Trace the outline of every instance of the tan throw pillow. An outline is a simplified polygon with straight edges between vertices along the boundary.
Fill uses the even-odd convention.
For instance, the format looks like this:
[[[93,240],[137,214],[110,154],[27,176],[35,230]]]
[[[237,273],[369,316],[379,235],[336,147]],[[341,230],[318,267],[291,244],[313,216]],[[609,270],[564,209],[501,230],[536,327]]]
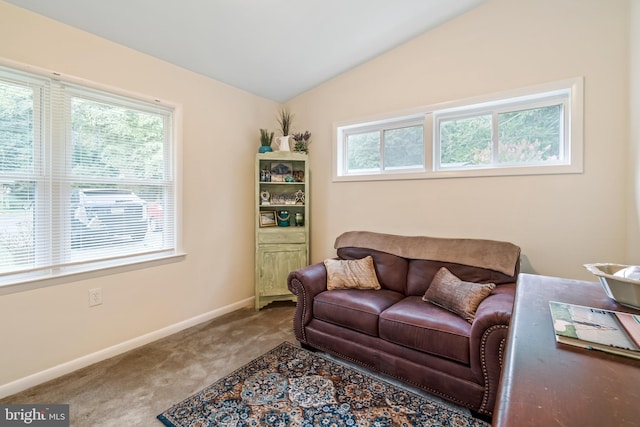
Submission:
[[[496,285],[492,283],[484,284],[463,281],[453,274],[447,269],[442,267],[436,274],[422,299],[425,301],[430,302],[454,313],[472,323],[477,309],[481,302],[495,289]]]
[[[327,272],[327,290],[344,289],[372,289],[377,290],[382,289],[377,278],[372,257],[368,256],[364,258],[356,260],[346,260],[326,259],[324,262]]]

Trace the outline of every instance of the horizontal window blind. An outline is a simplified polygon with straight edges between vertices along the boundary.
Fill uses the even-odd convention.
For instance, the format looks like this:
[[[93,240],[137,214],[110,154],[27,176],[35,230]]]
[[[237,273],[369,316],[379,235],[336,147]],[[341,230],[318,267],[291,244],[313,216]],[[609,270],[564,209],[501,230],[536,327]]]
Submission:
[[[46,79],[0,67],[0,285],[122,264],[167,255],[175,251],[175,188],[173,174],[173,110],[165,107],[52,79]]]

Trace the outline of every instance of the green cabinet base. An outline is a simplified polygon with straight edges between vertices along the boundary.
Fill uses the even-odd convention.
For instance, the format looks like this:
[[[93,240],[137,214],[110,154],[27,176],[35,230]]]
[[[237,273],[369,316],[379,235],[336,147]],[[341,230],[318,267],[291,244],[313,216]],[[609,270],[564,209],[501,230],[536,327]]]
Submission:
[[[296,296],[289,293],[285,295],[272,296],[256,298],[255,310],[257,311],[266,306],[274,302],[291,301],[296,303]]]
[[[259,244],[257,249],[256,266],[256,272],[257,280],[255,305],[257,310],[269,303],[278,300],[295,300],[295,298],[289,291],[287,285],[287,277],[291,271],[301,268],[307,264],[307,248],[306,244],[292,244],[282,243],[280,244]]]

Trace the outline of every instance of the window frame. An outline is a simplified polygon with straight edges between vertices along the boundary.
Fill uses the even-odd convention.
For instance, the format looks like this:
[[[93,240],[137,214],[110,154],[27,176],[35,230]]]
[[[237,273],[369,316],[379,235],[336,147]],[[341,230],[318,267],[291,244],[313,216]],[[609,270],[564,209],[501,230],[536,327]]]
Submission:
[[[53,235],[58,235],[56,245],[62,245],[64,249],[57,252],[51,249],[52,243],[47,244],[43,256],[48,258],[47,266],[4,273],[0,275],[0,295],[28,290],[67,282],[71,279],[85,279],[178,261],[186,255],[182,249],[181,222],[181,196],[180,191],[181,173],[180,162],[182,149],[179,136],[182,122],[182,109],[180,105],[66,75],[0,58],[0,66],[7,75],[15,74],[17,83],[23,84],[29,80],[36,82],[49,94],[42,95],[43,101],[34,105],[44,105],[43,111],[49,109],[53,103],[50,97],[65,96],[64,105],[69,109],[71,94],[97,101],[108,101],[120,107],[129,107],[150,113],[164,112],[165,132],[165,172],[169,172],[164,181],[169,187],[173,204],[171,212],[166,213],[173,218],[172,225],[168,230],[172,245],[158,249],[142,252],[134,252],[116,257],[67,263],[60,267],[54,258],[66,251],[69,230],[65,215],[58,212],[58,217],[62,222],[44,229],[39,221],[34,222],[34,232],[39,235],[46,232],[49,238],[35,237],[38,252],[42,250],[41,242],[51,242]],[[46,214],[46,208],[64,210],[63,196],[53,194],[55,190],[51,184],[56,161],[69,162],[68,158],[59,153],[69,150],[69,139],[63,136],[70,131],[70,124],[64,114],[57,111],[51,110],[36,120],[34,115],[34,126],[42,127],[41,138],[37,141],[34,137],[34,156],[42,156],[46,161],[40,162],[27,178],[34,180],[41,196],[35,198],[34,212],[38,215]],[[66,87],[65,91],[51,88],[56,85]],[[52,86],[47,90],[46,85]]]
[[[369,119],[334,123],[333,182],[367,181],[408,179],[432,179],[470,177],[560,174],[583,173],[583,125],[584,119],[583,90],[583,77],[577,77],[568,79],[454,101],[418,107],[406,112],[393,113]],[[439,135],[439,123],[444,118],[475,116],[480,112],[490,112],[496,114],[524,109],[533,108],[537,105],[556,105],[561,96],[567,96],[563,102],[563,112],[564,122],[561,130],[564,136],[563,147],[565,154],[565,161],[542,163],[494,165],[470,168],[441,167],[439,163],[440,149],[438,141]],[[345,167],[346,162],[345,135],[355,130],[380,128],[409,118],[417,119],[421,118],[424,122],[424,154],[425,164],[423,170],[364,173],[358,174],[348,173]]]
[[[359,124],[352,126],[345,126],[340,128],[341,136],[340,135],[342,155],[340,158],[345,162],[341,166],[348,176],[355,176],[375,174],[386,175],[391,175],[401,173],[423,172],[425,167],[405,167],[385,168],[384,164],[385,140],[384,136],[385,131],[420,125],[423,125],[423,149],[424,147],[424,117],[421,115],[407,115],[388,120],[376,121],[364,124]],[[349,136],[372,132],[376,131],[380,134],[379,159],[379,167],[376,169],[363,169],[359,171],[349,172],[347,162],[348,141]]]

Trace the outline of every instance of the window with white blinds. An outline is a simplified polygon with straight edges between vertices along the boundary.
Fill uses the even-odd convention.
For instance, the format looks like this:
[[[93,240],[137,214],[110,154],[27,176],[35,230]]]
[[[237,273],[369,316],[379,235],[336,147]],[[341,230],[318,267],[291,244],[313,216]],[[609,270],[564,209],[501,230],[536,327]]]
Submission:
[[[170,108],[61,81],[0,67],[0,286],[164,257],[175,253],[175,196],[172,129],[173,112]]]

